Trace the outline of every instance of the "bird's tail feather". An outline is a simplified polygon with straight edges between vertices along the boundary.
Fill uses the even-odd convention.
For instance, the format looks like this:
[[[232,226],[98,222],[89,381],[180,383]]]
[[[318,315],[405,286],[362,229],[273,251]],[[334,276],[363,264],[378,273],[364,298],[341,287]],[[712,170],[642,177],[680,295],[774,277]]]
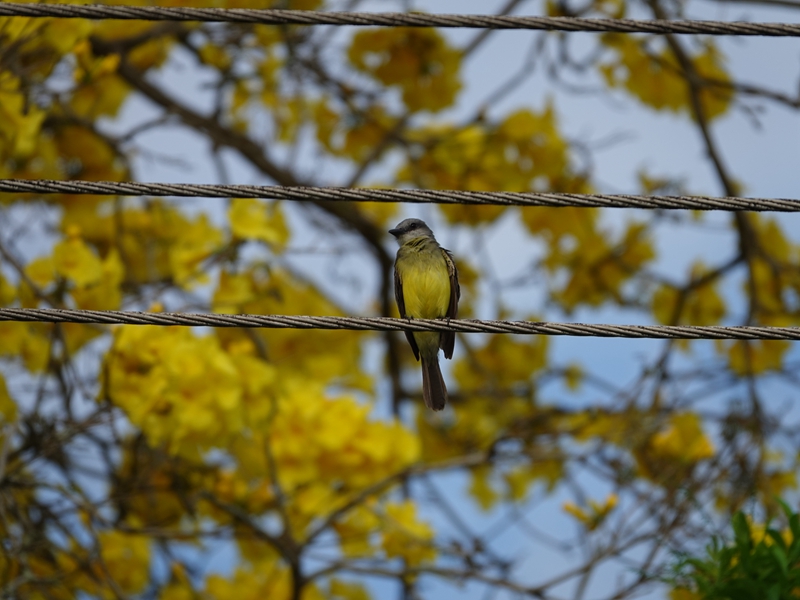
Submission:
[[[435,411],[442,410],[445,406],[448,398],[445,383],[440,369],[437,355],[429,357],[421,356],[423,387],[423,396],[426,406]]]

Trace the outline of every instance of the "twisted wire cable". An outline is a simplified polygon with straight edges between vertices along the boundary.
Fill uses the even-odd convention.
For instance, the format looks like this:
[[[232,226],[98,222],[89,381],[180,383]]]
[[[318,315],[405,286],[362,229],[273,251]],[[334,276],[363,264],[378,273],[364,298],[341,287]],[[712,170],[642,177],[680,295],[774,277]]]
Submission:
[[[449,190],[386,189],[314,187],[294,187],[202,184],[178,184],[96,181],[72,181],[0,179],[0,193],[66,194],[99,195],[196,197],[211,198],[261,198],[294,201],[326,201],[389,202],[519,206],[633,208],[643,209],[800,212],[800,200],[784,199],[693,196],[584,194],[536,192],[477,192]]]
[[[191,313],[160,313],[129,311],[99,311],[63,309],[0,308],[0,321],[97,324],[110,325],[118,324],[231,328],[255,328],[317,330],[442,332],[567,336],[642,339],[706,339],[763,340],[800,340],[800,327],[624,325],[459,319],[443,320],[415,319],[411,320],[386,317],[356,317]]]
[[[141,6],[53,4],[1,2],[0,16],[12,16],[167,21],[229,22],[275,25],[311,25],[467,28],[539,30],[667,34],[691,34],[790,37],[800,36],[800,24],[707,21],[685,20],[677,21],[558,17],[446,14],[354,12],[333,12],[269,9],[237,9]]]

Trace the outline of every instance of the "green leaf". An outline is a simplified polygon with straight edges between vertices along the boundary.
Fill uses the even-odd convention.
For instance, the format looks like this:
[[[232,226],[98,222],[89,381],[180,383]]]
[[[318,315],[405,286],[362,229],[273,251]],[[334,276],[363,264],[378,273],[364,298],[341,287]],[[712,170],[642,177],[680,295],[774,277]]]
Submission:
[[[732,525],[737,544],[738,545],[743,545],[749,548],[752,543],[750,528],[745,516],[740,510],[734,516],[732,520]]]
[[[784,576],[784,577],[788,577],[788,569],[789,565],[787,556],[783,548],[777,545],[771,545],[770,548],[771,553],[777,562]]]
[[[797,513],[789,514],[789,518],[788,520],[790,529],[792,533],[793,543],[797,543],[800,539],[800,517]]]
[[[780,585],[777,583],[770,587],[767,593],[767,600],[780,600]]]
[[[786,543],[781,533],[771,528],[766,530],[766,534],[773,540],[775,544],[779,545],[784,552],[787,548]]]

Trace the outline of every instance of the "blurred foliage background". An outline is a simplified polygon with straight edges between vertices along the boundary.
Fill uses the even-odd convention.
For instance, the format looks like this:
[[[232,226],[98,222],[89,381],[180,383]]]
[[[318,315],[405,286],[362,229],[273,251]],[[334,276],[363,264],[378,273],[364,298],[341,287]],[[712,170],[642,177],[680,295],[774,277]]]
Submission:
[[[791,527],[775,496],[796,502],[800,433],[790,415],[800,382],[789,342],[663,342],[655,354],[629,363],[633,377],[614,377],[591,362],[560,362],[549,338],[461,335],[448,373],[452,407],[439,416],[422,410],[418,366],[397,334],[0,323],[0,593],[4,598],[59,599],[85,598],[365,600],[372,597],[629,598],[651,590],[658,597],[699,598],[705,581],[701,575],[667,578],[677,556],[703,548],[741,508],[736,539],[764,540],[767,520],[778,533]],[[578,54],[565,34],[537,32],[515,58],[523,66],[483,104],[459,105],[466,63],[500,33],[476,32],[461,46],[437,29],[379,29],[0,18],[0,177],[134,181],[141,156],[180,171],[180,160],[142,143],[152,131],[191,131],[216,169],[205,180],[237,184],[232,163],[267,184],[373,186],[500,191],[605,192],[585,141],[565,132],[556,101],[496,111],[492,108],[537,69],[547,71],[553,86],[583,94],[576,81],[601,81],[597,95],[624,94],[646,111],[673,113],[696,129],[719,195],[738,195],[745,185],[733,176],[714,134],[715,123],[733,114],[780,108],[794,125],[800,97],[739,80],[716,41],[706,37],[587,35]],[[396,315],[390,279],[394,250],[385,231],[408,213],[404,206],[310,202],[300,206],[251,199],[205,202],[63,195],[40,197],[0,196],[0,306],[316,315]],[[709,222],[707,215],[640,211],[610,223],[602,210],[446,206],[427,209],[442,242],[459,235],[474,242],[454,248],[462,282],[461,316],[520,318],[614,309],[623,323],[800,325],[800,248],[782,217],[740,213]],[[685,4],[665,0],[511,1],[495,11],[602,17],[684,18]],[[690,268],[667,273],[655,268],[663,224],[675,229],[722,228],[736,240],[721,260],[699,249]],[[535,260],[508,253],[519,275],[506,283],[495,278],[479,240],[511,222],[519,226]],[[363,2],[200,0],[127,1],[119,4],[357,10]],[[689,192],[678,173],[663,177],[641,171],[638,193]],[[360,261],[362,277],[353,280],[314,256]],[[152,117],[131,124],[120,115],[132,101],[147,101]],[[544,502],[554,497],[561,526],[548,534]],[[174,70],[189,69],[194,86],[169,87]],[[500,515],[494,527],[479,527],[477,514]],[[370,298],[364,307],[344,301],[350,295]],[[214,98],[209,111],[196,101],[201,93]],[[518,534],[513,553],[500,534]]]

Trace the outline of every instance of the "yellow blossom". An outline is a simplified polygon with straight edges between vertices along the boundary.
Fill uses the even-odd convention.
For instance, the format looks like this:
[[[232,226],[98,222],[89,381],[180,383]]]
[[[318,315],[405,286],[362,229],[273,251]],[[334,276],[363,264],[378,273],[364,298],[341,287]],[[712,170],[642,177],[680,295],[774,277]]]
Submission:
[[[113,402],[126,410],[131,421],[149,435],[154,443],[168,443],[174,449],[192,454],[200,449],[222,445],[242,428],[242,390],[237,371],[230,357],[221,350],[215,337],[197,337],[188,329],[131,326],[117,329],[113,346],[107,359],[106,376],[106,393]]]
[[[562,506],[563,510],[574,517],[579,521],[590,531],[597,529],[605,520],[610,512],[615,508],[618,502],[618,496],[612,493],[607,496],[605,500],[601,503],[591,499],[588,502],[588,509],[582,508],[570,501],[565,502]]]
[[[5,69],[0,74],[0,147],[5,146],[9,148],[9,155],[17,157],[26,157],[34,152],[42,124],[46,116],[46,112],[27,102],[25,96],[20,89],[20,83],[18,78],[11,74],[11,70]]]
[[[2,272],[0,272],[0,307],[6,307],[11,305],[17,296],[16,288],[3,276]]]
[[[351,63],[358,69],[370,75],[383,84],[400,88],[403,100],[410,111],[424,110],[437,111],[452,105],[461,86],[459,77],[460,55],[458,51],[450,47],[442,34],[432,29],[398,28],[359,32],[353,38],[348,54]]]
[[[710,439],[703,433],[699,416],[692,413],[683,413],[671,416],[668,427],[656,434],[652,440],[652,447],[656,454],[666,457],[675,458],[685,462],[693,462],[713,457],[714,453],[714,446]]]
[[[100,555],[103,561],[102,566],[97,565],[95,570],[98,577],[102,580],[109,576],[121,590],[129,594],[135,594],[143,591],[149,580],[150,548],[149,539],[145,536],[131,535],[116,531],[101,532],[98,536],[98,541],[100,548]],[[109,593],[108,598],[115,597]]]
[[[72,290],[71,295],[79,308],[87,310],[116,310],[120,308],[122,297],[121,285],[124,278],[124,268],[117,249],[112,249],[101,263],[101,278],[92,284]]]
[[[196,220],[188,224],[179,231],[179,236],[170,250],[170,264],[176,283],[182,287],[188,289],[207,280],[207,276],[201,268],[203,262],[219,249],[222,242],[222,233],[210,223],[206,215],[200,215]]]
[[[741,340],[730,343],[727,350],[730,368],[736,375],[743,376],[756,375],[771,371],[776,371],[782,368],[784,356],[791,347],[790,341],[782,340]]]
[[[330,581],[329,592],[331,597],[337,600],[369,600],[370,596],[365,586],[359,583],[348,582],[335,578]]]
[[[377,532],[380,522],[372,506],[361,504],[349,511],[344,518],[337,520],[334,524],[334,529],[339,536],[340,544],[343,553],[348,556],[369,556],[373,553],[372,534]]]
[[[274,202],[268,204],[256,199],[236,198],[232,200],[228,214],[231,230],[234,236],[241,239],[250,239],[262,241],[277,249],[285,245],[289,237],[289,233],[279,204]]]
[[[56,244],[53,250],[54,267],[57,273],[63,277],[70,280],[79,287],[86,287],[100,281],[103,275],[103,265],[98,257],[80,237],[77,232],[72,232],[66,239]]]
[[[9,393],[2,373],[0,373],[0,424],[14,422],[17,416],[17,408],[16,404],[11,397]]]
[[[386,514],[382,539],[382,546],[388,558],[398,557],[403,558],[409,566],[417,566],[425,562],[433,561],[436,557],[436,551],[432,544],[434,532],[429,525],[416,519],[416,506],[410,501],[387,505],[385,510]]]

